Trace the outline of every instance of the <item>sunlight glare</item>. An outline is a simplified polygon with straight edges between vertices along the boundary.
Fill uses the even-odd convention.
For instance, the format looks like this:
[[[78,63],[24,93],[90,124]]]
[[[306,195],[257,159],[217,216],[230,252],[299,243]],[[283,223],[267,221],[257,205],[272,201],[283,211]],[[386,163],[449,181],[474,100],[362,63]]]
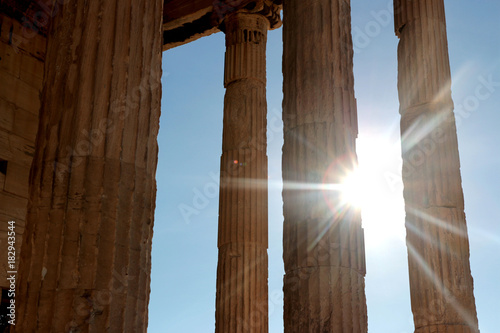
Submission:
[[[346,176],[342,182],[341,187],[341,193],[343,202],[347,204],[351,205],[357,208],[362,208],[365,203],[366,183],[366,179],[362,179],[364,178],[360,168],[358,167]]]
[[[405,238],[405,220],[404,203],[402,193],[402,182],[395,185],[389,183],[387,177],[388,173],[397,180],[401,175],[401,158],[400,143],[379,135],[373,135],[369,137],[360,137],[357,142],[357,152],[360,165],[344,179],[342,187],[342,196],[345,201],[352,205],[361,209],[362,221],[366,236],[366,248],[376,248],[388,244],[396,239],[403,242]]]

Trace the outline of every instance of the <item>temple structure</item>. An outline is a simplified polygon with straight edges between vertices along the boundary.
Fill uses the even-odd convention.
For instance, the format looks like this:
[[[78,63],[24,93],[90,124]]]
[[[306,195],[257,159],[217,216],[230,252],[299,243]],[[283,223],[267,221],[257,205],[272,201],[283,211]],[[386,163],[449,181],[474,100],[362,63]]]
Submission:
[[[266,31],[280,27],[283,8],[283,109],[284,131],[283,163],[284,241],[284,332],[367,332],[367,312],[364,287],[365,274],[364,237],[359,210],[342,201],[339,192],[324,190],[340,181],[356,167],[357,112],[354,90],[350,0],[160,0],[54,1],[0,0],[0,253],[13,252],[18,260],[1,259],[2,312],[13,301],[11,286],[15,284],[15,332],[147,332],[150,287],[151,247],[156,187],[157,143],[161,92],[161,52],[220,31],[226,35],[224,120],[221,165],[215,333],[268,333],[268,313],[266,103]],[[479,333],[473,290],[456,133],[450,89],[450,74],[443,0],[394,0],[399,64],[399,87],[411,301],[416,333]]]
[[[410,1],[395,0],[395,30],[400,40],[398,48],[398,84],[400,105],[403,164],[403,174],[411,300],[416,333],[445,332],[462,333],[479,332],[473,290],[473,283],[469,261],[469,245],[465,218],[456,129],[451,96],[451,78],[447,42],[444,1],[418,0],[418,7]]]
[[[284,332],[367,332],[367,313],[364,288],[365,264],[363,231],[359,211],[342,203],[341,193],[324,189],[330,184],[339,184],[356,165],[355,142],[357,135],[357,116],[353,72],[353,48],[350,27],[350,4],[345,1],[311,1],[292,0],[284,2],[283,103],[284,139],[282,167],[283,171],[284,231],[283,235],[285,272],[284,283]],[[304,190],[298,190],[291,184],[304,184]],[[316,18],[304,20],[304,17]]]
[[[247,9],[237,10],[225,7],[219,12],[222,23],[221,27],[226,35],[226,47],[224,85],[226,89],[224,104],[224,115],[220,187],[218,243],[219,254],[218,258],[216,304],[216,333],[233,332],[268,332],[268,216],[266,135],[267,127],[266,78],[266,53],[267,31],[280,25],[279,6],[271,2],[263,2]]]

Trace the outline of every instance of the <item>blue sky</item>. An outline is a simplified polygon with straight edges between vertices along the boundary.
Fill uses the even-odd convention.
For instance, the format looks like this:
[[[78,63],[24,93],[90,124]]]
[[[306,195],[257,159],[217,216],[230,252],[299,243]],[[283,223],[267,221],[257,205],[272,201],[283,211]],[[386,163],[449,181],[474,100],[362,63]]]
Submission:
[[[203,333],[214,332],[215,316],[215,286],[217,258],[218,175],[222,141],[224,44],[224,35],[219,33],[163,53],[163,92],[161,124],[159,138],[158,190],[153,247],[152,289],[149,310],[149,332]],[[363,210],[367,257],[366,293],[368,306],[369,333],[413,333],[408,277],[407,252],[405,244],[404,212],[402,195],[396,49],[398,40],[393,31],[392,16],[387,16],[392,7],[392,0],[367,1],[352,1],[352,27],[355,51],[354,66],[359,125],[358,155],[366,186],[364,193],[369,197],[381,197],[377,201],[365,200]],[[498,333],[497,317],[500,306],[500,214],[498,208],[500,197],[499,111],[500,96],[500,2],[496,0],[445,0],[454,98],[471,253],[471,263],[480,328],[482,333]],[[282,137],[281,126],[282,78],[281,71],[282,29],[269,32],[267,67],[269,186],[269,332],[282,332],[282,280],[283,276],[282,247],[281,156]],[[477,90],[490,93],[478,99]]]

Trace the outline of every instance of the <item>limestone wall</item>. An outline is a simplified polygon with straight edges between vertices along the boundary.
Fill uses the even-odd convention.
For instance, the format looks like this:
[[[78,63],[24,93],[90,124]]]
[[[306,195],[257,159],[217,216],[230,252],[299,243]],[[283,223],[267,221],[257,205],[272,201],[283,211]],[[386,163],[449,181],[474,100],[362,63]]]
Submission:
[[[17,264],[19,263],[22,234],[24,229],[28,195],[28,183],[30,167],[34,151],[34,145],[38,123],[38,115],[40,104],[39,98],[43,79],[43,62],[45,54],[45,38],[30,31],[24,30],[22,24],[0,13],[0,252],[2,256],[0,260],[0,287],[7,287],[6,273],[7,269],[7,233],[8,221],[15,220],[17,233],[16,242],[16,250]]]

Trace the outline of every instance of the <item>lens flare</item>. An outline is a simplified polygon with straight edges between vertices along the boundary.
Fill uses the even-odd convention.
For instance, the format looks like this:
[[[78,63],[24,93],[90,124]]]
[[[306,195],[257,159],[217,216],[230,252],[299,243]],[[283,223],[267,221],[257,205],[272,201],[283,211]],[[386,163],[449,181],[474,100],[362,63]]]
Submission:
[[[358,168],[351,172],[345,177],[340,185],[340,189],[342,201],[346,204],[353,206],[357,208],[362,208],[365,201],[364,196],[365,191],[364,190],[365,185],[363,181],[361,170]]]

